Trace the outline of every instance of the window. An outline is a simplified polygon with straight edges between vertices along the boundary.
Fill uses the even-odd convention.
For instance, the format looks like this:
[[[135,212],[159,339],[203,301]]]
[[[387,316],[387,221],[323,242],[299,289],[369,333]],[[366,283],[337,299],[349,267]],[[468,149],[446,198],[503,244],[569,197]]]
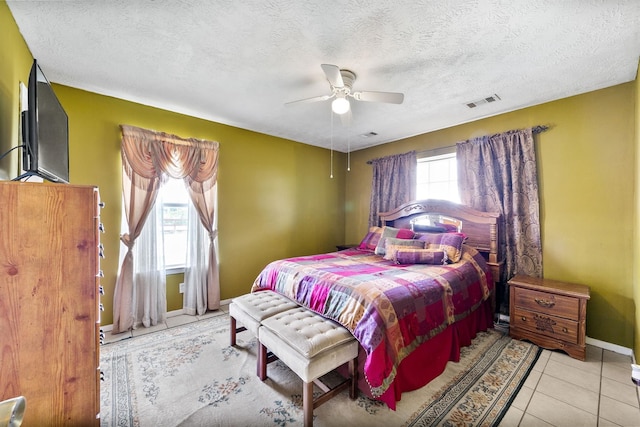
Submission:
[[[182,179],[169,179],[160,189],[159,199],[162,204],[162,220],[164,243],[164,248],[165,268],[168,273],[175,273],[184,268],[186,260],[187,244],[188,205],[190,202],[188,194]]]
[[[431,156],[418,159],[417,164],[417,178],[416,197],[418,200],[431,198],[448,200],[460,203],[457,184],[457,172],[456,153],[451,153]]]

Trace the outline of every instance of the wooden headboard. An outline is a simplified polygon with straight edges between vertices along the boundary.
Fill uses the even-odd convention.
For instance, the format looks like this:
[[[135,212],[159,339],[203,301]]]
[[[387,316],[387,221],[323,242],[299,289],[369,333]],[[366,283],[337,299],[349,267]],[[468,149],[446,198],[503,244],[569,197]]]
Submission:
[[[444,200],[428,199],[408,202],[388,212],[382,212],[378,214],[381,226],[389,225],[398,228],[412,228],[412,223],[422,217],[439,217],[446,222],[450,219],[458,220],[452,222],[459,226],[459,231],[467,236],[466,244],[475,248],[484,255],[491,269],[494,281],[499,282],[501,277],[501,269],[503,262],[498,256],[499,221],[500,213],[478,211],[467,206]]]

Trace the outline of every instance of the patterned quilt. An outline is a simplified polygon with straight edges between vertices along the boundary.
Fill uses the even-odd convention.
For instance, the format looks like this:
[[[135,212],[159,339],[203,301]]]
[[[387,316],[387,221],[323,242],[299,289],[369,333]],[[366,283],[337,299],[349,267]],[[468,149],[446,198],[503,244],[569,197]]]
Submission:
[[[414,264],[410,265],[398,265],[368,251],[352,249],[331,253],[278,260],[267,265],[254,282],[252,292],[264,289],[273,290],[326,317],[334,320],[349,329],[365,350],[367,355],[363,370],[373,397],[380,397],[392,384],[401,361],[413,350],[455,322],[464,318],[489,298],[493,285],[488,267],[482,255],[473,248],[464,245],[462,259],[455,264],[441,265]]]

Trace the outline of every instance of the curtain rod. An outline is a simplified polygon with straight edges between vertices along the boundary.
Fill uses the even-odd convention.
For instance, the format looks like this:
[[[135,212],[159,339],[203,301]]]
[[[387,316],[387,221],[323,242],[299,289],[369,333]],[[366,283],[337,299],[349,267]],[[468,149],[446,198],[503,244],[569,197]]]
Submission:
[[[162,141],[171,143],[176,145],[189,146],[199,146],[205,148],[214,148],[219,146],[219,142],[208,140],[191,137],[192,138],[184,138],[170,133],[137,127],[137,126],[121,124],[120,127],[123,133],[128,132],[128,133],[151,138],[154,142],[158,142]]]
[[[416,156],[423,156],[426,154],[430,154],[435,151],[445,150],[455,148],[456,144],[427,150],[416,152]],[[543,133],[551,128],[547,125],[539,125],[531,127],[531,129],[533,134]],[[373,160],[366,161],[367,164],[372,164]]]

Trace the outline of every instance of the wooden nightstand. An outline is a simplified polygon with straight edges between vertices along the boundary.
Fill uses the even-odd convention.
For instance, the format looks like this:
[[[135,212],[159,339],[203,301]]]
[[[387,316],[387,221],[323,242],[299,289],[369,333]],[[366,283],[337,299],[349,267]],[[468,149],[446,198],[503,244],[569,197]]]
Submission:
[[[510,289],[510,336],[516,339],[525,339],[547,349],[558,349],[564,351],[576,359],[585,360],[586,354],[586,315],[587,301],[590,297],[590,290],[588,286],[540,278],[535,278],[522,275],[517,275],[508,282]]]

